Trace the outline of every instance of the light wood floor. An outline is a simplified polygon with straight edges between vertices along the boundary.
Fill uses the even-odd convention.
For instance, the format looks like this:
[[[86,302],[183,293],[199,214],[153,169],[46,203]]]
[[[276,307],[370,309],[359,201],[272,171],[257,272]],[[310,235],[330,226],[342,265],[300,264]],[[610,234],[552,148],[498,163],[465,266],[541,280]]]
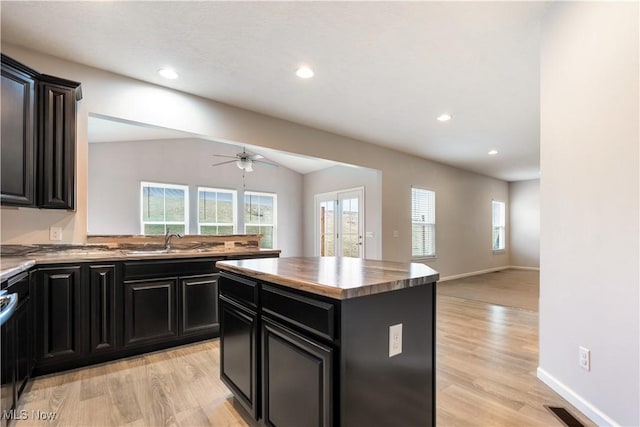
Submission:
[[[219,380],[219,341],[210,341],[35,379],[23,395],[21,407],[30,418],[12,424],[17,427],[30,425],[57,426],[244,426],[253,425],[234,402],[229,391]],[[439,294],[437,301],[437,426],[563,426],[543,405],[564,406],[587,426],[594,425],[574,408],[538,380],[535,375],[538,356],[538,312],[492,304]],[[57,414],[54,421],[35,420],[36,412]]]
[[[532,271],[511,269],[442,282],[438,286],[438,294],[443,295],[473,300],[534,311],[538,311],[539,289],[539,271]]]

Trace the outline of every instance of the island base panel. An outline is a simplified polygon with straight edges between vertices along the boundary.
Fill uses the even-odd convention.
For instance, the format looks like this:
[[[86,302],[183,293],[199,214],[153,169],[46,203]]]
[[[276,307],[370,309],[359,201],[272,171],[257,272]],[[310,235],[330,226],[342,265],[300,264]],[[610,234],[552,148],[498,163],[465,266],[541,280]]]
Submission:
[[[342,426],[431,426],[435,425],[435,284],[350,299],[343,301],[342,311],[340,384],[341,388],[340,417]],[[389,358],[389,326],[402,324],[402,353]]]

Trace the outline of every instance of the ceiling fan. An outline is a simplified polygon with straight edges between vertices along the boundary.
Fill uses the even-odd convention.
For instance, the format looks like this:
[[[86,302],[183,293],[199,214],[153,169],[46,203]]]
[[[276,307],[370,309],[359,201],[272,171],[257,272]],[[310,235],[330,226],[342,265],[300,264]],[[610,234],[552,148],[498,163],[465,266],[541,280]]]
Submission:
[[[251,154],[246,152],[244,148],[242,152],[237,154],[234,156],[220,155],[214,154],[215,157],[219,157],[233,159],[219,163],[211,165],[214,166],[218,166],[235,162],[238,168],[244,171],[249,172],[253,171],[253,163],[274,167],[278,167],[278,165],[273,163],[262,160],[260,160],[265,158],[258,154]]]

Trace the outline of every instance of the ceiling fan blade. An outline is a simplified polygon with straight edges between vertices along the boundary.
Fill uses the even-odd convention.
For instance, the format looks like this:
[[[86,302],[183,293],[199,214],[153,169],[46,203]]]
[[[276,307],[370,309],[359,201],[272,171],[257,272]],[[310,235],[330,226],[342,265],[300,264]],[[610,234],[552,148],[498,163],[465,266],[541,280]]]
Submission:
[[[279,167],[279,165],[273,163],[260,160],[254,160],[254,162],[263,165],[273,167]]]
[[[233,159],[237,158],[237,156],[233,156],[223,155],[213,154],[214,157],[218,157],[229,158]]]
[[[231,161],[220,162],[222,163],[213,164],[212,166],[216,166],[232,163],[233,163],[237,160],[229,160]]]
[[[265,157],[259,154],[252,154],[254,155],[249,155],[248,158],[252,160],[257,160],[262,159]]]

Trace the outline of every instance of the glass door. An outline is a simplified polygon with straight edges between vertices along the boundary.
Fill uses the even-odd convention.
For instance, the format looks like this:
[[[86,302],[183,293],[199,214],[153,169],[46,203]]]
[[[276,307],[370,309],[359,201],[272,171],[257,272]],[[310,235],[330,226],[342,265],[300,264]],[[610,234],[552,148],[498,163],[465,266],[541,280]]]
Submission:
[[[364,220],[364,189],[359,189],[316,195],[316,239],[318,243],[317,252],[320,256],[339,256],[364,258],[363,238]]]

